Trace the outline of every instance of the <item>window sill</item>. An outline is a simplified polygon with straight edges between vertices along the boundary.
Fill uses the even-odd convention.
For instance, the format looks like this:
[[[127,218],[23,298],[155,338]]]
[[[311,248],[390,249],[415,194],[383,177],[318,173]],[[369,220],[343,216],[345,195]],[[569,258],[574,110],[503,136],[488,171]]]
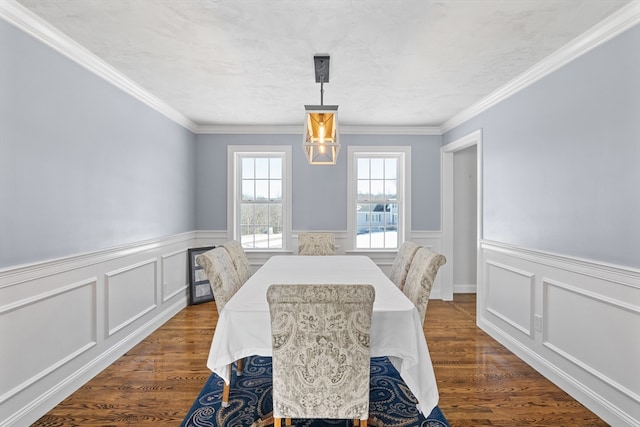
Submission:
[[[345,250],[346,255],[347,254],[373,254],[371,253],[380,254],[393,254],[395,255],[398,251],[398,249],[355,249],[353,250]]]

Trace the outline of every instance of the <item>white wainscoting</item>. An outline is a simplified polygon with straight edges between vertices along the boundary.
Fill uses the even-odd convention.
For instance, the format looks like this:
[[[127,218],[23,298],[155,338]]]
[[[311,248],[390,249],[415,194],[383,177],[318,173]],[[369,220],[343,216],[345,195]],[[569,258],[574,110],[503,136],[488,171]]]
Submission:
[[[534,284],[534,273],[517,269],[507,265],[489,260],[486,263],[485,302],[485,307],[487,311],[520,331],[528,336],[532,335],[533,298]]]
[[[194,246],[194,231],[92,253],[0,270],[0,415],[0,426],[28,426],[168,320],[187,305],[188,287],[188,269],[187,248]]]
[[[609,265],[521,248],[485,240],[482,244],[482,283],[478,290],[478,325],[489,334],[610,424],[616,426],[640,426],[640,270]]]
[[[335,236],[336,254],[360,254],[368,256],[386,273],[388,274],[394,259],[396,255],[396,251],[372,251],[368,252],[350,251],[346,251],[347,231],[333,231]],[[261,266],[273,255],[280,254],[297,254],[297,234],[303,230],[294,230],[292,234],[292,241],[291,248],[287,250],[271,252],[247,250],[247,254],[253,271],[257,270]],[[418,244],[431,249],[437,252],[441,252],[442,240],[442,233],[439,231],[412,231],[410,239]],[[226,231],[199,230],[201,231],[196,231],[195,246],[201,247],[218,245],[229,239]],[[442,292],[440,279],[437,275],[431,294],[431,299],[441,299]]]
[[[188,248],[217,245],[229,239],[226,231],[195,231],[65,258],[0,269],[0,400],[0,427],[26,426],[31,424],[167,321],[188,304]],[[441,232],[419,231],[412,233],[411,240],[440,252]],[[388,273],[396,252],[361,252],[371,258]],[[252,269],[257,270],[273,253],[248,251]],[[336,233],[337,253],[345,253],[346,231]],[[440,298],[440,283],[436,280],[431,298]],[[294,249],[275,253],[288,254],[296,253]]]

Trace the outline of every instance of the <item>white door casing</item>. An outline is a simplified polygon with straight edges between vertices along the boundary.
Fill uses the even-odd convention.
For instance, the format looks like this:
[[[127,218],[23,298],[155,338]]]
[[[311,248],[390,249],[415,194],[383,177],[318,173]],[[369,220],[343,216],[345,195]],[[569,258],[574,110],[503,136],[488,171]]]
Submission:
[[[479,129],[446,145],[441,148],[442,174],[441,182],[442,188],[442,241],[442,251],[448,261],[441,269],[442,279],[442,300],[453,300],[453,271],[455,264],[453,253],[454,227],[454,154],[476,144],[477,150],[477,227],[476,254],[477,272],[476,279],[478,298],[481,294],[479,290],[481,283],[481,269],[479,264],[480,256],[480,243],[482,239],[482,204],[483,200],[482,193],[482,130]]]

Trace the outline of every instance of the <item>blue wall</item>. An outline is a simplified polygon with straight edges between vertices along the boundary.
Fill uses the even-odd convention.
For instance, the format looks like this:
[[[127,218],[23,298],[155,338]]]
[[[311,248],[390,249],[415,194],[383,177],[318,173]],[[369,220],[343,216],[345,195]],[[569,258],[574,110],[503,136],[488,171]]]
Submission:
[[[347,168],[346,155],[348,145],[408,145],[412,147],[412,230],[440,230],[440,146],[480,128],[484,131],[484,239],[640,268],[640,78],[640,27],[637,26],[441,136],[342,135],[342,152],[336,166],[310,167],[300,149],[300,135],[195,135],[19,30],[0,20],[0,267],[57,258],[192,230],[226,230],[227,145],[292,145],[293,158],[293,230],[346,230]]]
[[[580,57],[553,73],[445,134],[442,141],[446,144],[477,129],[483,130],[484,194],[484,238],[490,240],[566,255],[640,268],[640,26],[636,26],[621,35]]]
[[[0,19],[0,267],[51,259],[193,230],[195,226],[194,187],[194,135],[180,126],[45,45]]]
[[[197,135],[196,154],[198,175],[196,189],[196,227],[201,230],[225,230],[227,226],[226,216],[227,184],[227,145],[292,145],[292,224],[293,230],[327,230],[338,231],[347,229],[347,146],[378,146],[391,145],[412,147],[412,230],[440,230],[440,148],[442,140],[440,136],[376,135],[347,135],[341,135],[341,149],[336,166],[309,166],[301,147],[302,135]]]

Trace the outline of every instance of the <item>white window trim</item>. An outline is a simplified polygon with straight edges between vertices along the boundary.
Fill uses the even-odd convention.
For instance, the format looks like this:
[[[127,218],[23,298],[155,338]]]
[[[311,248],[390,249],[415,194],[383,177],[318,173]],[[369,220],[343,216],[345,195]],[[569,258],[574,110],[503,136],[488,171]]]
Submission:
[[[400,246],[403,242],[409,238],[411,230],[411,146],[348,146],[348,180],[347,227],[348,232],[347,241],[347,251],[368,252],[384,252],[397,251],[397,249],[392,250],[388,249],[368,249],[356,248],[356,216],[354,214],[357,203],[356,192],[357,172],[356,154],[364,154],[400,156],[400,165],[399,169],[403,172],[399,175],[398,190],[399,198],[402,202],[399,211],[398,245]]]
[[[265,248],[247,248],[246,251],[261,252],[288,251],[291,245],[292,209],[292,187],[291,146],[287,145],[279,146],[275,145],[263,146],[241,145],[228,145],[227,178],[228,187],[227,190],[227,232],[229,240],[236,240],[240,241],[239,228],[239,217],[238,204],[236,200],[237,190],[237,186],[241,172],[241,168],[236,168],[238,157],[253,154],[265,154],[284,155],[283,168],[282,172],[283,186],[282,203],[283,227],[282,248],[273,249]]]

